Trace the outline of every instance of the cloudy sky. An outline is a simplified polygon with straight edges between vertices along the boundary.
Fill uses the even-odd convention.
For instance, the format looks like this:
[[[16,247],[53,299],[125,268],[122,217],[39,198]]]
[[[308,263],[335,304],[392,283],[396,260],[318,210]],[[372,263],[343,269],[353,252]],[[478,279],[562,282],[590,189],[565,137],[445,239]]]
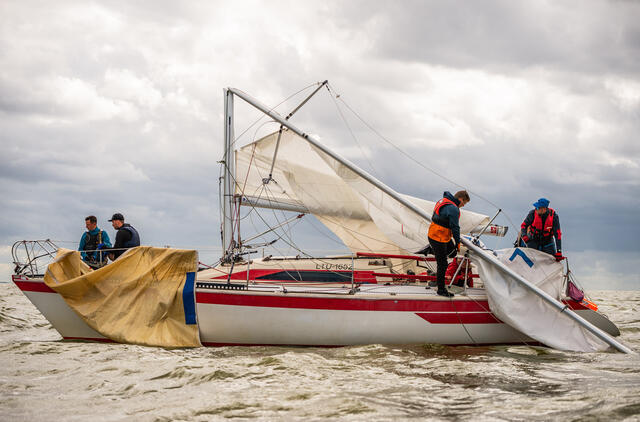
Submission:
[[[272,0],[223,2],[127,1],[3,1],[0,6],[0,274],[5,281],[11,271],[10,247],[15,240],[49,238],[74,249],[83,231],[85,215],[97,214],[101,227],[114,234],[107,220],[113,212],[122,212],[141,232],[144,244],[197,248],[211,261],[219,249],[218,162],[222,155],[223,87],[236,86],[272,107],[303,88],[328,78],[337,100],[324,89],[291,120],[399,191],[433,200],[458,184],[472,191],[471,210],[493,215],[497,205],[506,212],[499,223],[512,226],[510,235],[494,246],[507,247],[513,240],[513,231],[539,196],[546,196],[560,215],[564,236],[564,249],[580,282],[591,289],[640,289],[640,44],[640,1],[335,1],[309,2]],[[330,240],[316,240],[319,223],[295,226],[302,241],[310,241],[310,251],[337,248]],[[239,104],[237,134],[249,127],[258,114]],[[410,162],[363,124],[349,107],[387,139],[423,165]],[[249,142],[274,125],[253,126],[239,142]],[[308,90],[277,108],[286,115]]]

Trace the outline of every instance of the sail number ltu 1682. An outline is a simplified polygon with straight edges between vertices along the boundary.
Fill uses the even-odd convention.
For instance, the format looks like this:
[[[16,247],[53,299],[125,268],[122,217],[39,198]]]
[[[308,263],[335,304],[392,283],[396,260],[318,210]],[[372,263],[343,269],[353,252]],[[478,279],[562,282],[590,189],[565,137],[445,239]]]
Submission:
[[[352,270],[352,266],[349,264],[342,264],[338,263],[334,264],[328,263],[316,263],[316,269],[323,270]]]

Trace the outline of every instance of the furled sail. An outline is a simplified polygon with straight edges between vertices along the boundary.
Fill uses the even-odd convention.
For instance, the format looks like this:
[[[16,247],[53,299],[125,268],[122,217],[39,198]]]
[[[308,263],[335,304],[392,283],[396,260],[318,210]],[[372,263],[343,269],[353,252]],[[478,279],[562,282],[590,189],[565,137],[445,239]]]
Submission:
[[[269,203],[274,208],[298,207],[307,210],[314,215],[343,241],[353,252],[412,253],[424,247],[427,243],[428,222],[369,182],[292,132],[283,130],[272,174],[273,181],[265,184],[262,180],[268,177],[273,161],[278,133],[273,133],[236,151],[236,194]],[[460,224],[462,233],[468,233],[487,224],[489,220],[488,216],[462,210]],[[403,196],[429,214],[433,212],[434,202],[405,195]]]

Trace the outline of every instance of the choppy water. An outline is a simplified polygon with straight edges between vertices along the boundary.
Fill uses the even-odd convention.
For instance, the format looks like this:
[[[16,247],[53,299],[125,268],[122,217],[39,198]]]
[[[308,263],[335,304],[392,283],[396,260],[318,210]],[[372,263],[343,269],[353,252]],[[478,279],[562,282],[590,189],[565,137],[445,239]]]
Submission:
[[[71,342],[62,342],[57,333],[13,284],[0,284],[0,419],[39,421],[64,420],[118,421],[122,420],[153,421],[237,419],[280,420],[474,420],[640,420],[640,355],[632,356],[615,353],[579,354],[525,346],[449,347],[436,345],[404,346],[374,345],[342,348],[234,347],[173,350],[126,345]],[[621,341],[640,352],[640,292],[607,292],[592,293],[592,297],[621,329]]]

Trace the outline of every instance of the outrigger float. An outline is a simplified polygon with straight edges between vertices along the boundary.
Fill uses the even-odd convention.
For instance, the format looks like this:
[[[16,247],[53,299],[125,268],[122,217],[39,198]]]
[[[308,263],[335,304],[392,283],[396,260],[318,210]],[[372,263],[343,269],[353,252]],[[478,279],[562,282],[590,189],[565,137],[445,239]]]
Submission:
[[[462,279],[462,286],[449,286],[457,294],[452,298],[441,297],[427,284],[435,279],[433,259],[415,253],[427,244],[426,235],[434,203],[397,192],[293,125],[288,119],[325,85],[325,81],[285,118],[238,89],[225,88],[224,155],[221,194],[223,255],[217,265],[198,268],[197,254],[162,248],[139,247],[128,251],[115,262],[94,271],[84,268],[77,251],[60,251],[52,241],[18,241],[12,250],[16,267],[13,281],[64,339],[123,342],[163,346],[289,345],[302,346],[337,346],[371,344],[415,344],[434,343],[450,345],[540,344],[563,350],[600,351],[610,348],[627,353],[634,352],[614,338],[621,332],[591,301],[566,293],[573,286],[570,270],[551,256],[535,250],[514,248],[492,251],[483,246],[480,235],[504,236],[507,230],[487,216],[463,210],[461,216],[462,246],[453,280]],[[248,207],[255,212],[264,207],[292,213],[282,226],[311,213],[342,240],[353,253],[341,256],[315,257],[304,254],[293,257],[250,257],[262,245],[251,245],[240,237],[241,209]],[[279,130],[234,151],[234,98],[244,100],[280,125]],[[145,312],[161,331],[143,332],[152,323],[139,323]],[[189,334],[175,336],[170,332],[183,325]],[[45,258],[53,260],[46,270],[36,263]],[[132,300],[130,285],[140,289]],[[276,234],[278,226],[268,231]]]

